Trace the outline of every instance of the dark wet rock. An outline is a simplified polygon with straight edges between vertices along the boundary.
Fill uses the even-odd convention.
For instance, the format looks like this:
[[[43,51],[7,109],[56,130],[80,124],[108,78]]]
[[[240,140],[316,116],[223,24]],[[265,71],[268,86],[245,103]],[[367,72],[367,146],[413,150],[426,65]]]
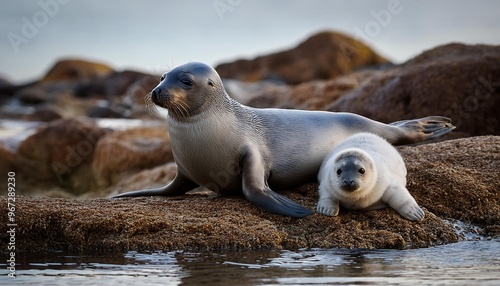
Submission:
[[[119,112],[116,111],[110,107],[94,106],[95,107],[90,107],[88,111],[87,112],[87,116],[91,118],[122,118],[125,116]]]
[[[159,77],[132,71],[124,71],[122,72],[113,72],[106,76],[80,82],[74,86],[73,93],[76,99],[83,99],[89,102],[99,99],[106,102],[106,106],[96,105],[89,108],[86,113],[88,116],[96,118],[148,118],[147,112],[144,102],[145,96],[159,83]]]
[[[330,79],[362,67],[384,64],[389,62],[377,54],[367,46],[360,42],[348,36],[335,32],[322,32],[311,37],[293,49],[268,55],[258,57],[252,60],[238,60],[231,63],[219,64],[216,69],[222,78],[228,78],[251,82],[266,80],[281,81],[290,84],[296,84],[309,81]]]
[[[42,79],[21,85],[0,85],[0,104],[4,105],[0,110],[0,116],[15,119],[26,119],[25,115],[32,112],[25,112],[25,107],[37,106],[41,104],[54,106],[60,109],[64,117],[70,117],[87,116],[97,118],[150,118],[144,106],[144,98],[159,81],[159,76],[129,70],[121,71],[114,71],[109,67],[100,63],[75,59],[59,60]],[[9,105],[20,108],[6,108]]]
[[[28,88],[34,85],[36,83],[34,82],[28,82],[30,83],[18,84],[20,85],[7,83],[1,84],[0,85],[0,104],[3,103],[7,102],[12,99],[13,95],[23,89]]]
[[[149,76],[143,73],[132,71],[121,71],[119,72],[114,72],[102,77],[93,78],[89,80],[79,82],[74,89],[74,96],[83,98],[98,97],[104,98],[113,97],[119,95],[124,95],[131,85]],[[156,77],[156,83],[160,79]]]
[[[32,87],[30,88],[26,88],[21,90],[14,94],[14,98],[15,96],[21,103],[35,105],[47,102],[49,98],[49,96],[47,92],[40,88]]]
[[[351,211],[342,209],[338,217],[331,217],[315,214],[303,219],[295,219],[273,214],[260,210],[241,196],[230,197],[191,195],[161,198],[88,199],[84,200],[56,199],[21,196],[17,198],[16,221],[16,247],[19,251],[57,249],[90,250],[192,250],[282,248],[290,249],[303,247],[388,248],[400,249],[422,247],[455,242],[461,239],[450,220],[455,219],[476,225],[483,236],[500,236],[500,136],[486,136],[469,138],[417,146],[399,148],[408,166],[408,188],[425,212],[425,219],[420,222],[409,222],[391,208],[366,212]],[[315,209],[317,198],[317,184],[309,184],[283,194],[310,209]],[[152,182],[165,178],[168,174],[161,171],[167,166],[160,166],[154,172],[156,179],[144,179],[144,185],[135,179],[133,189],[153,187]],[[7,212],[0,212],[0,220],[7,221]],[[6,224],[0,224],[0,233],[6,233]],[[5,205],[6,199],[4,195],[0,200]]]

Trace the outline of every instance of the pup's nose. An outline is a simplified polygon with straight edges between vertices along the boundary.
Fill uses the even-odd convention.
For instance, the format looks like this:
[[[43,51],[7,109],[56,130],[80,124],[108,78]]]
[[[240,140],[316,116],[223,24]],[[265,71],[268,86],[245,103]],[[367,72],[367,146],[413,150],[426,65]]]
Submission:
[[[354,180],[344,180],[344,188],[349,191],[353,191],[356,190],[357,186],[357,185]]]

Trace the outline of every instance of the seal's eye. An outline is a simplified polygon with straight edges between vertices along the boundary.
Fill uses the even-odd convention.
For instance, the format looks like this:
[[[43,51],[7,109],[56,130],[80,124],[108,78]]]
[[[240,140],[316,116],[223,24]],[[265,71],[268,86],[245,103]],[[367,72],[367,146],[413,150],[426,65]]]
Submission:
[[[337,173],[336,171],[337,175],[341,175],[342,171],[341,169],[337,169]]]
[[[166,76],[164,75],[162,75],[160,79],[160,81],[163,81],[164,80]]]
[[[191,79],[187,78],[184,78],[180,80],[181,82],[182,83],[186,85],[187,86],[193,86],[193,81]]]
[[[365,169],[363,168],[361,168],[357,171],[361,174],[365,174]]]

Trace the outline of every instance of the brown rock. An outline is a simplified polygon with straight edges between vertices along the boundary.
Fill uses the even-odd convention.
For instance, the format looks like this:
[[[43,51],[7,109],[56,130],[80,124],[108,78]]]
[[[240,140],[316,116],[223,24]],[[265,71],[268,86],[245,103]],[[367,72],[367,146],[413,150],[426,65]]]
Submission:
[[[110,187],[106,195],[110,196],[132,191],[139,190],[145,188],[152,188],[161,187],[166,185],[173,180],[176,174],[177,170],[177,166],[174,161],[169,163],[162,165],[149,169],[142,171],[132,176],[125,177],[120,181],[116,184],[111,186]]]
[[[148,128],[137,128],[121,131],[117,131],[107,136],[98,142],[96,148],[92,165],[99,185],[104,186],[108,186],[115,182],[120,178],[133,172],[161,165],[173,160],[168,133],[164,127],[152,127]]]
[[[20,171],[25,176],[24,180],[32,182],[36,185],[46,182],[56,182],[68,188],[68,190],[76,193],[89,190],[92,186],[94,181],[90,166],[93,156],[96,143],[110,131],[98,127],[91,121],[80,119],[61,119],[50,123],[28,138],[20,144],[17,153],[17,160]],[[22,192],[30,190],[19,190]]]
[[[3,182],[7,182],[8,174],[10,172],[16,172],[14,161],[15,155],[11,151],[7,150],[4,146],[0,145],[0,178]]]
[[[251,82],[263,80],[278,80],[283,81],[289,84],[296,84],[313,80],[323,79],[330,79],[349,72],[361,67],[388,63],[388,61],[377,54],[367,46],[348,36],[335,32],[322,32],[311,37],[293,49],[265,56],[258,57],[252,60],[241,60],[231,63],[222,64],[216,67],[216,69],[222,78],[229,78]]]
[[[294,86],[283,86],[271,89],[269,88],[261,91],[260,95],[256,95],[247,102],[249,106],[261,108],[269,107],[286,108],[292,108],[310,110],[326,110],[334,102],[349,92],[372,80],[372,76],[377,71],[364,71],[362,72],[357,72],[335,78],[336,79],[325,81],[313,81],[304,83]]]
[[[56,120],[63,118],[62,117],[59,112],[56,108],[49,105],[49,106],[42,107],[40,108],[36,108],[34,112],[31,114],[26,115],[23,119],[30,121],[37,121],[48,122]]]
[[[471,46],[459,44],[450,44],[433,49],[400,66],[387,71],[378,73],[371,81],[347,94],[332,104],[326,109],[334,111],[348,111],[360,114],[383,122],[434,115],[449,116],[457,127],[456,131],[465,133],[470,136],[493,134],[500,134],[500,123],[496,114],[500,107],[500,46],[487,46],[483,45]]]
[[[187,249],[192,250],[282,248],[290,249],[303,247],[390,248],[400,249],[422,247],[454,242],[460,239],[451,223],[445,220],[456,219],[473,223],[481,228],[483,235],[499,236],[500,222],[500,146],[500,137],[490,136],[456,140],[413,147],[402,147],[401,152],[408,166],[408,188],[426,212],[425,220],[417,223],[406,220],[390,208],[366,212],[342,210],[336,218],[316,214],[300,220],[273,214],[260,210],[242,197],[229,197],[188,195],[165,198],[137,198],[78,200],[18,197],[16,247],[19,251],[57,249],[88,250],[170,250]],[[283,192],[286,196],[313,210],[317,201],[317,184],[309,184],[301,187],[296,191]],[[0,233],[7,233],[6,224],[0,224]],[[7,212],[0,212],[0,220],[6,221]],[[4,195],[0,200],[5,205],[6,199]],[[149,181],[142,187],[148,187]]]
[[[457,140],[451,140],[435,144],[422,145],[417,148],[403,147],[401,152],[406,162],[408,171],[408,177],[407,187],[414,196],[418,203],[423,205],[430,211],[443,218],[452,218],[472,223],[484,227],[500,226],[500,171],[500,136],[485,136],[483,137],[474,137]],[[496,235],[500,235],[499,231]]]
[[[75,59],[65,59],[57,62],[49,71],[40,82],[44,82],[65,81],[74,82],[82,80],[86,80],[101,76],[107,75],[113,71],[113,69],[105,64]]]

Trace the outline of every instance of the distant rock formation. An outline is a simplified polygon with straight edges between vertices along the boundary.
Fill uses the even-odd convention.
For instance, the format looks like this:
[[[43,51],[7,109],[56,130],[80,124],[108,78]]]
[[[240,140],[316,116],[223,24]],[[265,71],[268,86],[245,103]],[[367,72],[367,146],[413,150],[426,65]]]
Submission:
[[[67,81],[74,82],[82,80],[86,80],[94,78],[99,76],[103,76],[113,72],[112,68],[104,64],[77,59],[65,59],[57,62],[47,73],[41,80],[40,82],[47,83],[45,82],[63,81]]]
[[[377,54],[367,46],[360,42],[350,37],[337,32],[322,32],[311,37],[293,49],[268,55],[258,57],[252,60],[240,60],[230,63],[220,64],[215,68],[221,77],[251,82],[266,80],[276,80],[284,82],[288,84],[297,84],[314,80],[320,80],[331,79],[350,72],[359,68],[364,67],[389,63],[387,60]]]
[[[0,84],[0,117],[14,119],[35,120],[39,118],[45,121],[55,119],[59,116],[46,116],[46,114],[32,114],[34,109],[41,109],[50,110],[61,117],[70,117],[85,116],[97,118],[150,118],[144,106],[144,97],[159,83],[159,76],[129,70],[123,71],[115,71],[109,66],[99,63],[76,59],[65,59],[57,62],[42,79],[21,85],[4,85]],[[12,103],[14,107],[1,106],[3,104],[8,105]]]

